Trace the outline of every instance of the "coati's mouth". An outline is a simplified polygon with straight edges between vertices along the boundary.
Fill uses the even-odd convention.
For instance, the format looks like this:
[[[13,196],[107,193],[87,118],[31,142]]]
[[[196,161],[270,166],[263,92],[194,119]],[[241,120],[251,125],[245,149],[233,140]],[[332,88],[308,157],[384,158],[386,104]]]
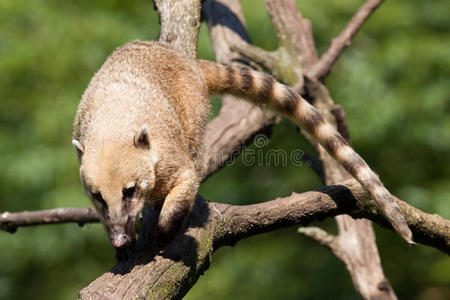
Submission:
[[[111,231],[110,237],[110,241],[113,247],[116,248],[122,248],[130,244],[134,238],[127,234],[123,228],[116,228]]]
[[[127,246],[132,243],[135,239],[135,232],[134,227],[135,223],[133,217],[129,216],[125,226],[120,226],[117,225],[112,227],[109,232],[109,236],[111,244],[114,248],[123,248]]]

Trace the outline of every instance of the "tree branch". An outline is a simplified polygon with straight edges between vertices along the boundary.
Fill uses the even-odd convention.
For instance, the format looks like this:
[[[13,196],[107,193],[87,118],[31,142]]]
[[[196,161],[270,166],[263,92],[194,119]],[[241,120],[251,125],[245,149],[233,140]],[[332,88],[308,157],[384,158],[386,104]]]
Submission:
[[[318,227],[310,226],[306,227],[299,227],[297,231],[297,232],[306,236],[333,251],[335,247],[337,237],[333,235]]]
[[[318,57],[313,36],[311,22],[303,17],[297,7],[296,3],[292,0],[264,0],[265,4],[281,49],[284,48],[289,57],[286,64],[286,68],[294,69],[302,78],[303,72],[301,71],[308,68],[317,61]],[[284,81],[292,86],[297,81]]]
[[[372,13],[382,4],[383,0],[367,0],[357,11],[346,26],[337,37],[333,38],[329,49],[321,56],[320,60],[316,63],[308,70],[307,75],[308,77],[316,79],[321,79],[328,75],[333,65],[337,60],[341,54],[344,48],[350,45],[352,39]]]
[[[347,213],[356,218],[368,218],[385,227],[389,227],[389,225],[379,212],[375,204],[359,184],[353,178],[334,186],[327,186],[315,192],[308,192],[301,194],[292,194],[292,196],[267,202],[267,206],[263,203],[255,205],[241,206],[226,205],[227,210],[234,211],[239,215],[252,214],[257,215],[256,209],[262,208],[264,211],[258,219],[254,219],[250,215],[247,221],[240,220],[241,227],[254,226],[256,222],[263,221],[259,226],[265,229],[268,225],[266,218],[269,208],[273,206],[274,211],[271,222],[275,224],[288,222],[287,226],[295,225],[297,221],[289,220],[288,207],[301,207],[306,199],[317,197],[317,202],[326,199],[327,201],[316,206],[304,206],[302,210],[303,214],[312,216],[310,221],[318,220],[338,214]],[[408,224],[411,228],[415,241],[438,249],[446,253],[450,253],[450,221],[436,214],[428,214],[400,200],[395,198],[404,214]],[[11,226],[15,227],[67,223],[83,223],[100,222],[93,208],[60,208],[58,209],[13,213],[6,212],[1,215],[2,226]],[[228,224],[227,230],[233,231],[228,235],[240,236],[242,229],[237,232],[232,228],[237,224]],[[209,202],[211,208],[224,206],[225,204]],[[332,199],[334,201],[332,214],[328,209]],[[272,230],[268,229],[263,231],[250,231],[251,235]],[[279,211],[287,211],[280,215]]]
[[[169,45],[188,56],[195,57],[197,48],[198,32],[201,24],[200,19],[201,4],[199,0],[170,1],[164,0],[153,0],[154,3],[159,15],[161,26],[159,41]]]
[[[17,227],[33,226],[38,225],[54,224],[74,222],[78,223],[81,226],[87,223],[99,222],[99,219],[94,208],[58,208],[56,209],[33,211],[24,211],[16,213],[5,212],[0,215],[0,230],[7,231],[13,233],[17,230]]]
[[[280,55],[279,50],[271,52],[266,51],[260,48],[242,40],[236,38],[231,46],[231,50],[235,51],[248,58],[252,60],[259,65],[267,69],[272,70],[276,69],[277,64],[278,64],[280,59]],[[274,74],[276,77],[280,76]]]
[[[179,299],[193,286],[200,275],[207,269],[213,252],[222,246],[231,245],[246,237],[294,225],[306,225],[312,221],[346,213],[356,217],[368,218],[384,226],[390,226],[363,188],[353,178],[338,185],[325,187],[317,191],[308,192],[253,205],[237,206],[204,201],[199,196],[184,232],[179,233],[173,242],[162,251],[145,249],[141,251],[130,261],[116,265],[111,271],[99,277],[80,293],[80,299],[91,299],[95,298],[114,299],[147,297],[151,299]],[[412,231],[416,241],[439,249],[450,254],[450,221],[439,216],[425,213],[401,201],[396,199]],[[386,288],[386,283],[380,283],[380,288]]]

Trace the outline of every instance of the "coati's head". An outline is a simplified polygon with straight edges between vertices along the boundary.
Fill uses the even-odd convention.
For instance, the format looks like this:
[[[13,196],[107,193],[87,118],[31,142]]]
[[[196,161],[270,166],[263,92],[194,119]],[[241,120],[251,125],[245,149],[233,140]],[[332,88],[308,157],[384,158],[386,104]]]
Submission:
[[[142,210],[155,184],[155,165],[158,159],[155,154],[151,151],[148,128],[144,125],[135,134],[134,138],[121,142],[106,139],[100,143],[87,143],[83,145],[77,140],[72,141],[80,162],[80,177],[86,192],[97,210],[110,239],[111,243],[116,249],[129,245],[135,238],[135,222],[137,217]]]

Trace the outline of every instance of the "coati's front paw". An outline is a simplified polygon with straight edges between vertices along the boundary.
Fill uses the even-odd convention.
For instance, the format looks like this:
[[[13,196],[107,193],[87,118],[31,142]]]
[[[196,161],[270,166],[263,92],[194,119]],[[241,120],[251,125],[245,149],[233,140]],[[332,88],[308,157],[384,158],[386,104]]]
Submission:
[[[179,201],[174,204],[174,200],[170,201],[166,197],[166,201],[160,213],[158,218],[158,222],[155,229],[155,241],[158,245],[163,246],[167,245],[174,239],[186,222],[187,216],[189,215],[191,208],[191,203],[194,201]]]

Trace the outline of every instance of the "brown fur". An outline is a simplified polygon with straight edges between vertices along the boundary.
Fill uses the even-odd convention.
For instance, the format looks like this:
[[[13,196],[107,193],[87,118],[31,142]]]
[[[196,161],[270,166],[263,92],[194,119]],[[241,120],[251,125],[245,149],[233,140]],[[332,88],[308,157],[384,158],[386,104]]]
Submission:
[[[274,110],[286,115],[309,132],[354,176],[367,188],[397,230],[410,242],[411,235],[404,220],[392,198],[379,179],[345,141],[322,117],[316,110],[297,94],[287,87],[277,82],[270,76],[249,69],[188,58],[164,45],[154,42],[133,42],[116,50],[107,60],[91,81],[79,106],[74,125],[74,144],[78,151],[81,165],[80,170],[83,182],[90,197],[103,217],[103,222],[113,242],[113,228],[126,228],[126,233],[132,240],[134,232],[130,224],[146,203],[150,203],[162,209],[158,221],[158,236],[169,240],[177,231],[192,208],[199,183],[204,153],[203,138],[209,112],[208,93],[229,93],[244,97],[257,104]],[[124,199],[123,192],[126,185],[134,185],[136,191],[130,199]],[[100,193],[107,206],[106,211],[93,196]]]

